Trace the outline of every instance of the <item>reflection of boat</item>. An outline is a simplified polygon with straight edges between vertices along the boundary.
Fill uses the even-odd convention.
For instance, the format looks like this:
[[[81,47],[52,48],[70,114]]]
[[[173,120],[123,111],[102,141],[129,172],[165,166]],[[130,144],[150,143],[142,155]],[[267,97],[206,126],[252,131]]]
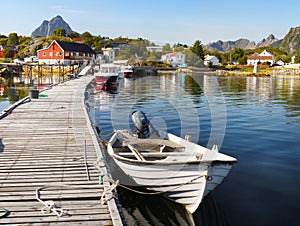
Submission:
[[[0,81],[0,96],[3,96],[4,92],[4,89]]]
[[[129,65],[125,66],[122,66],[121,70],[122,70],[124,77],[125,78],[131,78],[133,75],[133,67]]]
[[[118,79],[120,68],[120,66],[113,64],[101,64],[100,66],[100,70],[94,74],[96,84],[100,85],[102,90],[107,90],[114,86],[117,86],[118,84]]]
[[[211,150],[171,134],[156,130],[152,127],[153,133],[151,134],[149,121],[143,112],[137,111],[132,114],[132,118],[138,134],[131,134],[126,130],[116,130],[108,143],[107,149],[109,154],[117,165],[121,168],[128,177],[134,181],[134,184],[126,184],[128,185],[145,187],[149,192],[160,193],[172,200],[185,206],[188,211],[192,213],[196,210],[201,202],[202,198],[215,188],[226,177],[236,160],[235,158],[219,153],[218,149],[215,145]],[[117,179],[122,183],[122,177]]]
[[[121,203],[122,209],[127,225],[182,225],[180,226],[189,225],[195,225],[192,215],[187,213],[184,208],[180,205],[176,203],[166,199],[161,196],[157,195],[145,195],[139,194],[135,192],[130,191],[121,187],[118,187],[118,199]]]
[[[222,210],[214,199],[211,194],[207,195],[202,201],[199,207],[196,212],[192,215],[187,213],[182,206],[161,197],[162,196],[145,195],[139,194],[135,192],[130,191],[121,187],[118,187],[118,197],[122,207],[122,211],[125,217],[126,223],[129,225],[190,225],[213,226],[228,226],[227,220]]]

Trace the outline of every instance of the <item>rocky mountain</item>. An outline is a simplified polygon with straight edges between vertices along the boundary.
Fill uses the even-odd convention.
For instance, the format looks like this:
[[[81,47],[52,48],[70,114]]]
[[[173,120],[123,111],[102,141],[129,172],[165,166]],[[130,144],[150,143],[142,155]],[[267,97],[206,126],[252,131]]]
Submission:
[[[300,26],[299,26],[295,28],[291,28],[287,35],[285,36],[279,46],[280,49],[289,53],[294,53],[300,51]]]
[[[216,42],[210,43],[204,47],[207,49],[210,50],[216,50],[220,52],[229,52],[233,49],[236,48],[251,49],[255,48],[255,43],[250,41],[247,39],[239,39],[235,41],[226,41],[224,42],[220,40]]]
[[[31,37],[36,37],[34,36],[41,35],[42,37],[46,37],[51,36],[53,31],[58,28],[63,28],[65,29],[67,34],[68,34],[73,31],[72,30],[68,24],[68,23],[65,22],[62,17],[58,15],[50,20],[51,21],[44,20],[41,25],[32,32]]]
[[[239,39],[235,41],[226,41],[224,42],[220,40],[216,42],[210,43],[204,46],[206,49],[211,50],[216,50],[222,52],[229,52],[235,48],[250,49],[254,49],[259,47],[268,46],[275,46],[273,47],[279,46],[282,40],[277,39],[274,35],[270,34],[267,38],[262,40],[257,43],[254,42],[247,39]]]
[[[270,35],[265,39],[262,40],[256,44],[256,48],[260,47],[269,46],[276,47],[280,45],[278,44],[280,44],[282,40],[280,40],[276,38],[275,37],[272,33],[271,35]]]

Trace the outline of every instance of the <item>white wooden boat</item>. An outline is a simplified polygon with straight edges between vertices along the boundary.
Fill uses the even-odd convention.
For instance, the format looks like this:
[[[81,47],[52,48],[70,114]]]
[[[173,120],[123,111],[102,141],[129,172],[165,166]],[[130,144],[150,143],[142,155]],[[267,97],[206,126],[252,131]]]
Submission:
[[[201,202],[202,198],[215,188],[226,177],[236,160],[235,158],[219,153],[216,145],[211,150],[171,134],[153,130],[150,136],[150,123],[143,112],[133,112],[133,120],[137,130],[137,134],[132,134],[127,130],[116,130],[108,143],[107,149],[109,154],[117,165],[123,170],[126,175],[135,182],[134,186],[141,186],[151,193],[158,193],[163,195],[172,200],[185,206],[188,211],[192,214],[197,209]],[[122,183],[122,178],[117,179]]]

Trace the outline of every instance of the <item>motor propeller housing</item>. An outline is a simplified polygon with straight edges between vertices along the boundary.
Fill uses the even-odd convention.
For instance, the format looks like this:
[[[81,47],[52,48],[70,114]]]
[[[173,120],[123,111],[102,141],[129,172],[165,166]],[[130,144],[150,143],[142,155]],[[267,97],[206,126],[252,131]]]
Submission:
[[[136,134],[137,134],[139,138],[147,138],[151,135],[150,126],[150,122],[144,112],[140,111],[136,111],[132,112],[132,120],[134,124],[136,130]]]

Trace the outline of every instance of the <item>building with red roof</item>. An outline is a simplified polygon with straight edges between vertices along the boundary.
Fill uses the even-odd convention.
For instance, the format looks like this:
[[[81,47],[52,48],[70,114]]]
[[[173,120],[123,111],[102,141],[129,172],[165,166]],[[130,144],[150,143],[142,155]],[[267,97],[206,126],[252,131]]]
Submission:
[[[67,65],[82,62],[87,60],[91,60],[96,57],[96,55],[95,51],[85,44],[73,42],[66,42],[62,41],[54,40],[47,48],[41,49],[37,51],[37,54],[39,63],[52,64],[60,64]]]
[[[266,50],[263,51],[263,52],[259,54],[257,53],[252,54],[252,55],[247,57],[247,65],[254,65],[266,62],[269,62],[270,64],[271,65],[275,63],[275,56],[271,53]]]

